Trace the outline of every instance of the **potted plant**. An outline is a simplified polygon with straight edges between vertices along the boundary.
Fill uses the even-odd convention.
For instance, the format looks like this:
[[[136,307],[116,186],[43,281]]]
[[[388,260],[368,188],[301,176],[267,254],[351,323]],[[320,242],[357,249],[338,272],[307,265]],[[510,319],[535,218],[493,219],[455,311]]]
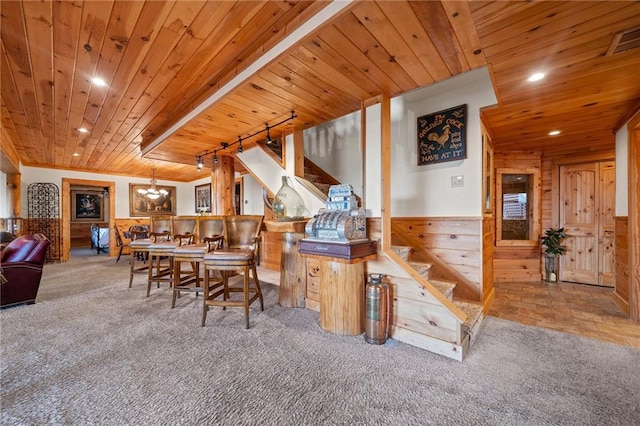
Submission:
[[[566,252],[566,248],[561,245],[561,241],[568,236],[564,231],[564,228],[550,228],[545,231],[545,235],[541,238],[542,243],[545,247],[544,254],[545,252],[545,281],[550,282],[556,282],[559,266],[559,256]]]

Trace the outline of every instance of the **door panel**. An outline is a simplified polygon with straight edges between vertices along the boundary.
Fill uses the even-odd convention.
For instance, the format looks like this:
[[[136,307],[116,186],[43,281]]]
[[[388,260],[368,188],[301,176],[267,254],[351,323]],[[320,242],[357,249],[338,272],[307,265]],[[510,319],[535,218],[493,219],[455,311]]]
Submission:
[[[560,211],[560,221],[569,237],[563,242],[568,251],[561,258],[560,280],[596,285],[613,286],[615,273],[614,242],[615,172],[615,162],[592,163],[560,167],[560,196],[562,201]]]
[[[563,225],[568,236],[565,240],[566,253],[561,257],[560,280],[592,284],[598,284],[598,252],[596,244],[597,232],[597,210],[595,205],[596,193],[596,184],[598,180],[598,169],[595,164],[561,166],[561,187],[560,194],[562,202],[560,214],[560,220]]]

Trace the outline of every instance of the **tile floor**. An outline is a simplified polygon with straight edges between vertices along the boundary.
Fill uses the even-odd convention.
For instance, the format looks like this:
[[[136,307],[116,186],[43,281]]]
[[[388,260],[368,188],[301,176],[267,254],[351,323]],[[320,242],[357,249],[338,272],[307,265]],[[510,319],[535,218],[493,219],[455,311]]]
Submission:
[[[595,286],[561,282],[554,284],[543,282],[533,283],[495,283],[496,297],[488,315],[526,324],[542,327],[618,344],[640,348],[640,323],[632,323],[614,302],[613,289]]]

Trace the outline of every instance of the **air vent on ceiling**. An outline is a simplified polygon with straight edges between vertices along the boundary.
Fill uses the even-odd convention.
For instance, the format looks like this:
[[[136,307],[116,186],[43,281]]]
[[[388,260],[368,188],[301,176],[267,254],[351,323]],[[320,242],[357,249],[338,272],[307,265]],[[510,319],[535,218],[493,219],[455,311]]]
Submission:
[[[640,26],[639,26],[621,32],[616,34],[613,39],[611,44],[607,52],[606,56],[610,56],[619,53],[625,52],[632,49],[640,47]]]

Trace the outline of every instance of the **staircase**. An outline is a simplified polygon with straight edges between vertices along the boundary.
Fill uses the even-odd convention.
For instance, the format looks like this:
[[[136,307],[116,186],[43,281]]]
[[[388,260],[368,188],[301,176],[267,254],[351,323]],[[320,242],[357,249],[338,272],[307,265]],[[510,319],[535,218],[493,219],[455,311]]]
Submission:
[[[459,336],[456,342],[452,342],[450,337],[444,335],[437,330],[431,330],[427,327],[420,331],[413,321],[399,320],[394,323],[392,337],[423,348],[437,352],[455,359],[462,360],[474,342],[484,317],[481,304],[477,302],[454,300],[453,293],[456,283],[449,281],[430,278],[431,264],[412,260],[410,255],[414,250],[410,247],[397,245],[392,247],[393,252],[414,271],[431,285],[434,290],[440,293],[466,316],[465,322],[459,323]],[[398,297],[394,296],[395,310],[394,317],[399,319],[411,314],[404,314],[404,310],[421,309],[430,309],[433,300],[420,305],[416,299],[416,307],[407,302],[400,303],[399,300],[404,292],[400,287],[396,291]],[[433,339],[441,339],[455,344],[451,352],[442,349],[442,343],[434,342]],[[437,321],[429,313],[423,312],[419,317],[426,317],[429,324],[437,326]],[[416,329],[420,334],[425,334],[424,344],[417,344]],[[413,330],[409,332],[401,330],[404,324],[411,324]],[[399,282],[396,286],[403,285]]]
[[[324,195],[325,199],[328,195],[330,186],[341,183],[310,160],[305,157],[304,162],[304,178],[320,191]]]

